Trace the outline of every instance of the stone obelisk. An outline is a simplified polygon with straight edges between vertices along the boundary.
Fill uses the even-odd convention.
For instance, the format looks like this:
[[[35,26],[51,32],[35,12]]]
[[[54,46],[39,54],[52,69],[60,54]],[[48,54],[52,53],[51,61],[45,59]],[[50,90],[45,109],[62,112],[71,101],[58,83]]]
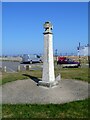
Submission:
[[[42,77],[42,81],[39,81],[39,85],[50,87],[51,87],[57,84],[57,81],[55,81],[54,69],[54,65],[53,52],[53,38],[52,29],[53,27],[51,23],[49,22],[45,22],[44,27],[45,30],[43,34],[44,34],[44,49],[43,64],[43,70]]]

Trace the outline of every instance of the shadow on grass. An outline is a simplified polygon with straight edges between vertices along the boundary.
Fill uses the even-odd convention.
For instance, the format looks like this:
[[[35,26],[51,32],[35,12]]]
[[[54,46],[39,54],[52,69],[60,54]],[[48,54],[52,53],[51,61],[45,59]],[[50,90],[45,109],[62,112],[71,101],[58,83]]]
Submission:
[[[23,75],[28,77],[32,80],[37,83],[40,81],[42,80],[40,79],[39,79],[36,77],[30,75],[24,74]]]

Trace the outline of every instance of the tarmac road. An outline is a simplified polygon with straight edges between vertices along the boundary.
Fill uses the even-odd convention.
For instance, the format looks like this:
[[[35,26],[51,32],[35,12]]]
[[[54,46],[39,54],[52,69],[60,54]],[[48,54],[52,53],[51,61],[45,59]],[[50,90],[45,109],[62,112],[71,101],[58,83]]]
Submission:
[[[31,66],[31,70],[38,70],[42,69],[42,64],[41,63],[29,64],[20,64],[20,62],[7,61],[3,61],[1,62],[0,60],[0,72],[2,68],[2,71],[6,65],[7,72],[17,72],[17,68],[19,64],[21,69],[21,70],[25,70],[24,66],[26,65],[30,65]]]
[[[4,69],[4,66],[6,66],[7,70],[7,72],[17,72],[17,68],[19,64],[21,69],[21,70],[25,70],[24,66],[26,65],[30,65],[31,66],[31,70],[42,70],[43,65],[42,64],[42,63],[26,64],[20,64],[20,62],[7,61],[3,61],[1,62],[0,60],[0,71]],[[80,67],[87,68],[88,68],[88,64],[84,64]]]

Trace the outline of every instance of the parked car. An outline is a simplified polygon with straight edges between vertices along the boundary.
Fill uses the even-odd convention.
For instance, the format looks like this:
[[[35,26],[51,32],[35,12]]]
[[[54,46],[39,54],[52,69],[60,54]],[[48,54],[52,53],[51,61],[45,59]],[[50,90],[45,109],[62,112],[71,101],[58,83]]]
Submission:
[[[57,62],[57,64],[59,64],[63,66],[64,67],[80,67],[80,62],[77,62],[69,58],[63,57],[58,57]]]
[[[38,62],[41,63],[42,61],[41,57],[39,55],[33,54],[35,55],[29,54],[24,54],[22,57],[22,63],[30,63],[30,64]]]

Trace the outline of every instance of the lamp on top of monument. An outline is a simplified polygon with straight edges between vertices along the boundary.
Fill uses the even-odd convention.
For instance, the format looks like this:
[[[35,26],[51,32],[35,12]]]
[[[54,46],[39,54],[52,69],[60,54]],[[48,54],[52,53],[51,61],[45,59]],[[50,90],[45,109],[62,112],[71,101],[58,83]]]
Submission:
[[[47,21],[49,22],[45,22],[44,26],[45,30],[45,34],[47,32],[53,33],[51,31],[53,28],[53,24],[52,26],[51,22]]]

